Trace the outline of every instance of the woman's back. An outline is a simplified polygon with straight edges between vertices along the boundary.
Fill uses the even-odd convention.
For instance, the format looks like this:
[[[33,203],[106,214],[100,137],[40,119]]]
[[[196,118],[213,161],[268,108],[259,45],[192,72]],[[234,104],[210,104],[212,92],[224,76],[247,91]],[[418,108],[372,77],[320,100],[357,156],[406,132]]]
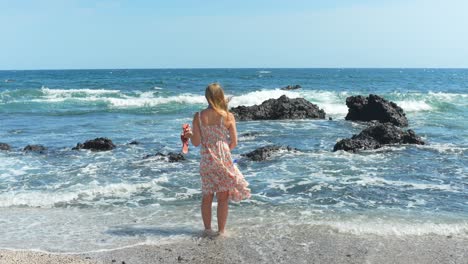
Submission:
[[[199,123],[201,134],[201,141],[202,145],[212,145],[222,143],[228,144],[228,133],[229,135],[228,127],[226,123],[230,124],[224,120],[227,119],[220,114],[215,111],[211,109],[207,109],[199,112],[199,119],[200,125]]]
[[[221,120],[223,117],[223,116],[212,109],[209,108],[199,112],[202,113],[201,119],[202,125],[206,126],[213,125],[219,125],[221,124]]]

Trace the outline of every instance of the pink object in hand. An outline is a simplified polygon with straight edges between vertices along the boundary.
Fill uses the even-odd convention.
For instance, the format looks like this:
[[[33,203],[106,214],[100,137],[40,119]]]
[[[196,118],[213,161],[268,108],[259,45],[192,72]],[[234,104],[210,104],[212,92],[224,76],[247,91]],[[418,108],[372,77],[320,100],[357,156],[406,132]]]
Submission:
[[[182,153],[187,154],[189,149],[189,138],[186,138],[186,135],[191,132],[190,125],[188,124],[183,124],[182,127],[183,130],[181,134],[182,148]]]

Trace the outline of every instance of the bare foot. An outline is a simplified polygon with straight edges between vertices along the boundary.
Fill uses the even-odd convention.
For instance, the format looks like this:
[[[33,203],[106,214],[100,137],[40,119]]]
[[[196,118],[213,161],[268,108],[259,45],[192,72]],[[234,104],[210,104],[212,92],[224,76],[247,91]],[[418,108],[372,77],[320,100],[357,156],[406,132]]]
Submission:
[[[203,232],[202,236],[205,237],[210,237],[208,238],[214,237],[219,235],[218,232],[216,232],[211,229],[205,229]]]
[[[227,237],[227,232],[224,230],[220,231],[222,230],[218,231],[218,235],[221,237]]]

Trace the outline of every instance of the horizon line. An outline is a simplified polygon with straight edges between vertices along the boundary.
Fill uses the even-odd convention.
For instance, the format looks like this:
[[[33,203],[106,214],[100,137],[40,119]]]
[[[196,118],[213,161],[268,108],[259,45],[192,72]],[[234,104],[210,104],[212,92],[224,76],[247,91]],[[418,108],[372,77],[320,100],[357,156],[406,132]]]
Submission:
[[[168,67],[143,68],[132,67],[128,68],[48,68],[26,69],[0,69],[0,71],[61,71],[84,70],[206,70],[229,69],[444,69],[463,70],[468,69],[468,67],[184,67]]]

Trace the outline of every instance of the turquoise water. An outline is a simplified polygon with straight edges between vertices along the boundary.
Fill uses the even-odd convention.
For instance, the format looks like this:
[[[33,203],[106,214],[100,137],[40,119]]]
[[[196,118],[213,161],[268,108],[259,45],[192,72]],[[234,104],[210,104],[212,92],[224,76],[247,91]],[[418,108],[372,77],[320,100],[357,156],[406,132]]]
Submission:
[[[259,104],[265,100],[286,94],[290,97],[303,97],[321,107],[333,120],[257,121],[238,123],[239,147],[233,153],[236,158],[258,147],[273,144],[289,145],[302,151],[295,153],[279,153],[266,162],[253,162],[241,159],[238,165],[251,185],[252,199],[233,206],[228,225],[233,231],[256,224],[326,224],[345,232],[391,235],[418,234],[444,234],[468,235],[468,70],[412,69],[168,69],[164,70],[80,70],[58,71],[0,71],[0,142],[11,144],[13,151],[0,153],[0,228],[5,233],[0,239],[0,248],[20,248],[72,252],[108,249],[142,243],[159,243],[191,237],[202,228],[198,206],[201,195],[198,171],[199,150],[192,146],[185,162],[169,163],[154,159],[142,159],[148,153],[181,151],[179,136],[182,124],[191,121],[194,112],[206,107],[203,90],[208,83],[218,81],[223,85],[228,96],[232,96],[231,106]],[[395,102],[406,111],[410,127],[429,144],[422,146],[396,146],[354,154],[332,151],[335,142],[358,132],[365,126],[344,120],[347,110],[345,100],[348,95],[375,93]],[[71,150],[76,143],[102,136],[111,138],[118,147],[113,151],[97,153]],[[20,150],[28,144],[42,144],[48,148],[45,154],[25,153]],[[297,84],[303,86],[301,90],[283,92],[280,87]],[[259,132],[254,136],[241,136],[248,132]],[[140,141],[140,145],[128,145],[133,140]]]

